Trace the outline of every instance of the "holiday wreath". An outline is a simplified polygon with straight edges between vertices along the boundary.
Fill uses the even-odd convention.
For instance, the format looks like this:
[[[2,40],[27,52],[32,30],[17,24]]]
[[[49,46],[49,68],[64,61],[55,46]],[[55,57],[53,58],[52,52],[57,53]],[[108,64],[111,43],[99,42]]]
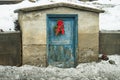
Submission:
[[[63,20],[59,20],[58,19],[57,24],[55,27],[54,32],[55,30],[55,35],[64,35],[65,33],[64,27],[64,23]]]

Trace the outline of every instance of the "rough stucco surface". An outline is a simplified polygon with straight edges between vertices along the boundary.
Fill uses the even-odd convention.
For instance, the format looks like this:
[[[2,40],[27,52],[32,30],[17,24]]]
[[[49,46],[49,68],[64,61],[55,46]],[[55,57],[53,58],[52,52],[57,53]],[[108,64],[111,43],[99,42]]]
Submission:
[[[35,66],[39,66],[43,67],[41,66],[46,66],[46,46],[44,45],[24,45],[23,48],[23,52],[24,50],[23,55],[23,60],[24,64],[35,65]]]
[[[85,62],[96,61],[98,58],[98,51],[99,47],[98,49],[99,44],[98,46],[99,41],[98,38],[98,34],[92,33],[82,33],[81,35],[81,33],[77,35],[79,35],[78,38],[79,36],[79,41],[78,45],[79,49],[78,59],[78,63]]]
[[[28,56],[31,55],[42,57],[47,54],[46,50],[46,47],[44,46],[41,52],[41,46],[38,45],[46,44],[46,29],[47,25],[46,20],[47,16],[45,15],[50,14],[78,14],[78,50],[79,50],[77,54],[78,56],[77,61],[79,62],[83,62],[96,61],[98,57],[98,49],[99,43],[98,39],[99,35],[98,33],[99,33],[99,14],[97,13],[92,12],[84,11],[77,10],[63,7],[58,7],[60,8],[55,8],[46,10],[23,13],[21,11],[19,15],[19,20],[22,32],[22,36],[23,52],[23,64],[28,63],[32,63],[36,59],[36,57],[32,58]],[[38,50],[34,50],[32,48],[33,44],[34,44],[34,47],[39,47]],[[32,49],[34,51],[29,52]],[[44,59],[41,61],[45,62]],[[44,55],[40,56],[38,56],[42,54]],[[24,59],[27,57],[28,57],[28,59]],[[39,64],[43,64],[45,63],[41,63]],[[31,47],[31,49],[30,49],[29,47]],[[39,54],[39,55],[36,54],[40,53]],[[43,49],[44,47],[45,49]],[[27,46],[24,46],[25,45]]]

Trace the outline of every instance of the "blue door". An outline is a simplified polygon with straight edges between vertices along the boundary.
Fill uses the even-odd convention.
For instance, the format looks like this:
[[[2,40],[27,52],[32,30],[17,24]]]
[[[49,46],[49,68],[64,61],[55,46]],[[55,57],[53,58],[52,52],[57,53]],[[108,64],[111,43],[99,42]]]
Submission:
[[[47,15],[47,57],[48,65],[52,65],[53,66],[67,68],[71,67],[75,67],[76,65],[76,56],[77,40],[77,15],[54,15],[51,14]],[[59,29],[59,21],[62,21],[63,27],[62,25],[62,29]],[[59,34],[55,34],[57,33],[57,29]]]

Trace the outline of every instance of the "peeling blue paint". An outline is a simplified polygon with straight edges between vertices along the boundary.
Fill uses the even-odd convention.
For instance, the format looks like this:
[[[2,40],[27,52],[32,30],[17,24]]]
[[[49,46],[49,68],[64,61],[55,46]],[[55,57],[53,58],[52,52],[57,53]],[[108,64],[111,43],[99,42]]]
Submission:
[[[50,65],[60,67],[75,67],[76,63],[76,56],[77,52],[76,54],[77,44],[77,33],[78,35],[77,30],[77,15],[75,14],[67,14],[61,15],[63,14],[59,15],[61,14],[48,14],[47,17],[47,51],[48,65]],[[56,24],[59,19],[63,20],[64,22],[64,24],[65,34],[63,35],[56,36],[54,30],[54,28]]]

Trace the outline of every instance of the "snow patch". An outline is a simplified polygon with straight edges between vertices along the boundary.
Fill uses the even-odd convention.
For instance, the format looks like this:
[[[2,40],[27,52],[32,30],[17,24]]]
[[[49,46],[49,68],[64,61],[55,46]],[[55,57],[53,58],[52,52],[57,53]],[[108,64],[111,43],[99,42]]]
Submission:
[[[32,80],[120,80],[120,56],[118,55],[111,55],[107,57],[110,57],[108,58],[115,61],[117,63],[113,65],[114,64],[109,64],[109,62],[107,61],[102,61],[98,63],[94,62],[90,63],[83,63],[79,64],[76,68],[59,68],[50,66],[46,67],[41,67],[26,65],[20,66],[22,67],[10,66],[2,66],[1,64],[0,69],[0,80],[17,80],[15,79],[20,80],[25,80],[23,79]]]

